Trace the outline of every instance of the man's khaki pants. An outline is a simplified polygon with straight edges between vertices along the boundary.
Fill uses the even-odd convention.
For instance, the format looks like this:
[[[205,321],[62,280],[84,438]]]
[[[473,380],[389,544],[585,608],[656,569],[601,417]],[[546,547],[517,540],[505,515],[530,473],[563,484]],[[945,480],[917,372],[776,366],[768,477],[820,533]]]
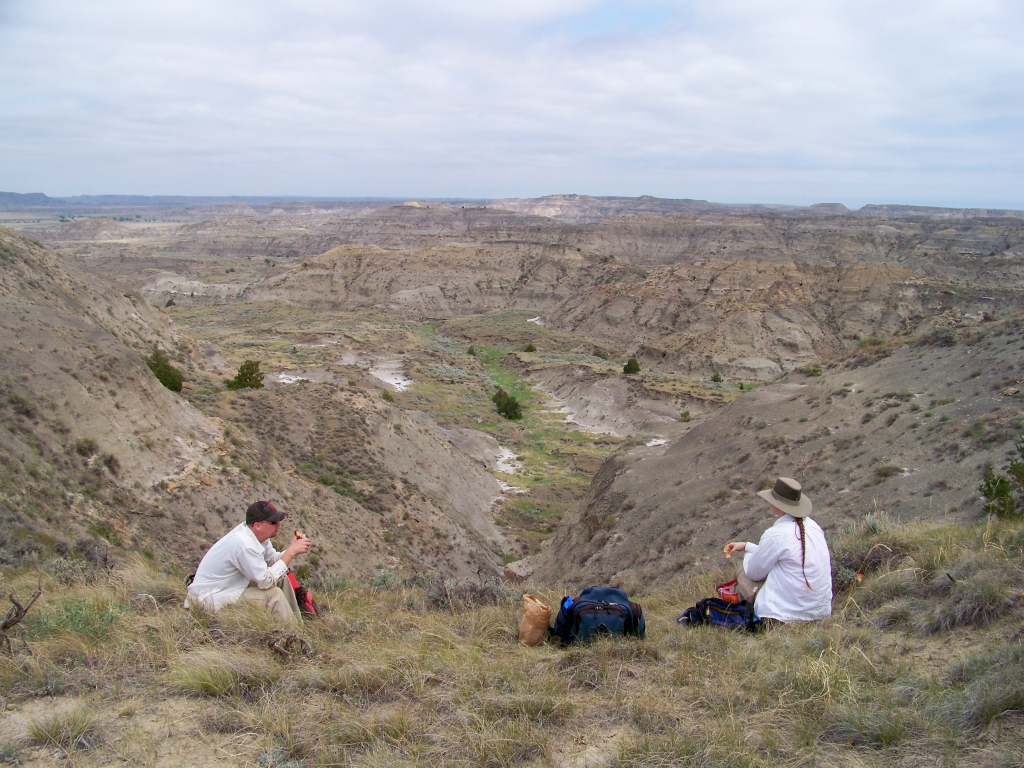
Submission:
[[[300,621],[301,615],[290,580],[285,576],[277,582],[277,585],[265,590],[252,586],[248,587],[241,595],[241,599],[259,602],[268,607],[272,614],[283,621],[293,623]]]
[[[757,592],[764,583],[764,581],[753,581],[745,572],[743,565],[743,559],[746,553],[744,552],[739,552],[735,554],[740,556],[735,568],[735,577],[737,581],[737,588],[742,600],[753,603]]]

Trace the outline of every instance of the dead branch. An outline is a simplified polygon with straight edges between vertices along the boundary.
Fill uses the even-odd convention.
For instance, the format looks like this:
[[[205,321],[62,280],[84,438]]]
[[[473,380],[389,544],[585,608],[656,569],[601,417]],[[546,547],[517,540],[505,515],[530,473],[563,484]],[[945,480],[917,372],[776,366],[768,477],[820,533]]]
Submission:
[[[289,633],[285,633],[279,637],[271,636],[267,638],[267,642],[270,648],[284,657],[289,658],[296,652],[300,652],[307,658],[311,658],[313,654],[313,647],[307,640],[295,634]],[[298,645],[298,651],[292,650]]]
[[[13,656],[13,648],[9,631],[17,626],[20,631],[22,642],[26,652],[31,656],[31,651],[27,643],[24,627],[18,626],[27,615],[36,601],[41,595],[41,576],[40,574],[37,590],[33,593],[24,607],[13,592],[9,594],[9,599],[12,604],[0,626],[0,647],[5,647],[9,655]]]

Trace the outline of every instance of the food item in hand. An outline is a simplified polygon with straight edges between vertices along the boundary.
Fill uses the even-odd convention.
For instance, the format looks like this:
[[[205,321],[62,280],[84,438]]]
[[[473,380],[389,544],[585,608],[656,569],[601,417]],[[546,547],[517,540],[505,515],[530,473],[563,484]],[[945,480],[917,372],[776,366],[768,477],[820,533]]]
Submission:
[[[296,539],[298,539],[305,538],[305,534],[299,529],[295,529],[294,531],[294,535]]]
[[[731,559],[732,552],[730,546],[730,544],[727,544],[723,549],[723,551],[727,559]]]

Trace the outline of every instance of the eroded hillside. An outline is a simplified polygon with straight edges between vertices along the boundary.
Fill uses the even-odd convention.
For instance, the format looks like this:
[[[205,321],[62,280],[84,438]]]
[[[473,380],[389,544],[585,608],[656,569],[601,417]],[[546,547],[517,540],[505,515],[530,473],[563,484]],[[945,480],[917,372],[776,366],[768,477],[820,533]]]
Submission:
[[[214,540],[239,521],[245,506],[255,498],[283,499],[297,527],[303,527],[317,542],[311,568],[365,578],[394,565],[460,576],[498,572],[505,543],[489,518],[491,503],[501,494],[497,482],[480,465],[452,447],[447,437],[427,417],[403,416],[373,393],[326,383],[297,388],[284,397],[268,389],[231,395],[191,357],[205,358],[203,347],[178,337],[166,316],[130,290],[88,273],[30,241],[0,229],[4,306],[0,309],[3,417],[6,428],[0,434],[5,532],[1,554],[8,565],[95,550],[94,545],[144,552],[161,563],[188,568]],[[199,408],[159,383],[142,359],[156,347],[163,348],[182,369]]]
[[[968,521],[980,515],[982,504],[978,490],[985,464],[1003,467],[1017,437],[1024,432],[1024,409],[1019,390],[1024,371],[1024,325],[1017,319],[960,330],[959,340],[950,332],[908,343],[871,343],[808,374],[795,372],[743,395],[696,422],[665,425],[658,439],[615,456],[601,467],[586,498],[563,522],[536,562],[538,579],[568,584],[619,582],[633,589],[645,584],[668,582],[717,562],[726,540],[756,540],[771,520],[768,507],[753,494],[779,475],[798,478],[815,504],[813,516],[832,536],[869,513],[885,512],[904,519],[941,517]]]

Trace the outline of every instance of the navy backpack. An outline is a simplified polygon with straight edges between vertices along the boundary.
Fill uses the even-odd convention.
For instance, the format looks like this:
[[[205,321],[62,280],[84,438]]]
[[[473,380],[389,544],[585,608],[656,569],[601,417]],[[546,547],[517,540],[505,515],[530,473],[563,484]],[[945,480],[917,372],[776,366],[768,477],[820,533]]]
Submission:
[[[645,637],[645,621],[641,606],[631,601],[623,590],[617,588],[591,586],[584,589],[575,600],[570,596],[564,597],[551,633],[559,638],[563,645],[579,642],[586,642],[605,635]]]
[[[744,601],[735,603],[717,597],[702,599],[694,606],[686,610],[676,621],[680,624],[686,626],[694,626],[704,624],[756,631],[759,626],[753,612],[753,604]]]

